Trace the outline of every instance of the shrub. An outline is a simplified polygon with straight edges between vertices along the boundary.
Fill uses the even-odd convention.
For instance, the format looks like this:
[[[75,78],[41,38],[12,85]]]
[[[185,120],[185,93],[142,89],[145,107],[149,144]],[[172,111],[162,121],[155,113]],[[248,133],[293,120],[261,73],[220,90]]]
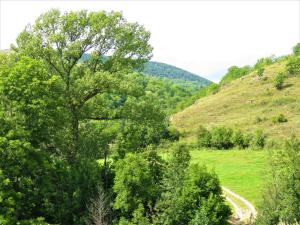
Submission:
[[[217,128],[213,128],[211,132],[211,146],[218,149],[228,149],[233,147],[233,144],[231,138],[233,133],[232,129],[224,127],[215,127]]]
[[[211,134],[207,129],[202,126],[200,126],[197,133],[198,145],[200,147],[211,147]]]
[[[239,130],[235,131],[234,131],[232,135],[232,141],[233,145],[243,149],[249,147],[251,140],[251,135],[244,134]]]
[[[264,148],[265,144],[266,144],[266,140],[267,136],[261,131],[263,130],[257,130],[254,135],[253,140],[253,142],[254,146],[260,148]]]
[[[263,68],[259,68],[257,71],[257,75],[260,77],[262,77],[264,73],[265,69],[262,67]]]
[[[274,122],[272,123],[283,123],[288,121],[286,117],[282,114],[277,115],[279,116],[273,117],[272,121]]]
[[[267,183],[263,196],[261,205],[259,209],[259,212],[256,224],[262,225],[285,224],[300,224],[300,187],[299,189],[300,179],[299,175],[300,167],[300,143],[297,139],[293,138],[287,141],[283,149],[278,149],[275,151],[271,152],[270,163],[272,165],[270,173],[270,179]]]
[[[293,75],[299,72],[300,72],[300,57],[298,56],[299,57],[295,56],[291,56],[293,57],[290,57],[286,65],[286,70],[289,74]]]
[[[300,54],[300,43],[297,43],[293,48],[293,54],[297,56],[299,56]]]
[[[269,56],[271,57],[262,58],[258,59],[256,63],[253,68],[256,70],[257,70],[264,67],[264,66],[269,65],[270,65],[275,62],[275,60],[274,56]]]
[[[255,123],[259,123],[263,122],[267,120],[265,117],[261,117],[257,116],[255,119]]]
[[[285,77],[283,73],[278,73],[276,77],[275,76],[274,84],[275,88],[279,90],[283,88],[283,84],[284,84]]]
[[[172,127],[168,127],[166,130],[165,135],[164,133],[163,137],[171,141],[178,141],[180,136],[180,133],[176,128]]]

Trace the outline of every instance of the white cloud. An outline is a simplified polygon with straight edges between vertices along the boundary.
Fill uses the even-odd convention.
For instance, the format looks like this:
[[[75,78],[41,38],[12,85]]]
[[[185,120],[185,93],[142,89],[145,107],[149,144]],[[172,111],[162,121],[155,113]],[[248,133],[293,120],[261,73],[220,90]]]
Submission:
[[[58,8],[64,11],[85,9],[93,11],[100,10],[109,10],[122,11],[129,21],[142,23],[152,33],[151,42],[154,48],[154,56],[153,60],[168,63],[185,69],[213,80],[218,80],[230,65],[238,65],[253,64],[258,58],[272,54],[281,55],[290,53],[292,46],[299,41],[299,14],[300,6],[298,1],[1,1],[1,48],[8,48],[14,41],[18,33],[29,23],[33,23],[37,16],[51,8]]]

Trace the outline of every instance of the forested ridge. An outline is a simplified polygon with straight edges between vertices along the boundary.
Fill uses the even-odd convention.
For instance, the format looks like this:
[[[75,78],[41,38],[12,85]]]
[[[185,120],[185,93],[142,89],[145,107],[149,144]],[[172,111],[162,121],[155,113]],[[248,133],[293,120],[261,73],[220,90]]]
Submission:
[[[176,80],[190,81],[191,82],[199,87],[203,87],[208,85],[212,83],[212,82],[204,78],[192,73],[174,66],[159,62],[150,61],[145,64],[145,69],[144,67],[143,73],[149,76],[156,76],[164,78],[168,78]]]

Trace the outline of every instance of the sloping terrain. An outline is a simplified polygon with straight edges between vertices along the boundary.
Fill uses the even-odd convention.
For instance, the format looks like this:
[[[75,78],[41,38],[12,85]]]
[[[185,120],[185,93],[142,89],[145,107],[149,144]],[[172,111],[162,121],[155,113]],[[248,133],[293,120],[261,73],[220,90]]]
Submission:
[[[174,126],[181,131],[185,132],[188,139],[193,140],[196,132],[200,125],[204,126],[208,128],[215,126],[225,126],[240,129],[249,132],[253,132],[258,129],[262,130],[271,138],[286,138],[292,135],[300,138],[300,73],[294,76],[290,76],[285,80],[283,89],[277,90],[274,86],[274,79],[277,74],[284,70],[285,62],[280,62],[265,67],[265,71],[263,77],[259,78],[255,72],[250,73],[250,74],[233,81],[221,87],[218,93],[200,99],[194,104],[182,111],[172,116],[171,120]],[[288,121],[283,123],[274,123],[274,117],[278,117],[281,113]]]

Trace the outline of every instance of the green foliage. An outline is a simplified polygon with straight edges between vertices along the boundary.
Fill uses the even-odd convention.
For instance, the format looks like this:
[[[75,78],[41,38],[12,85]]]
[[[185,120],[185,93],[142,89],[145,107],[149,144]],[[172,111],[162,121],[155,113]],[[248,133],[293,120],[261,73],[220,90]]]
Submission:
[[[211,134],[211,145],[213,148],[222,149],[228,149],[233,147],[234,145],[232,141],[232,137],[233,131],[231,128],[221,127],[216,127],[212,129]]]
[[[209,147],[207,148],[211,147],[211,140],[212,136],[210,132],[205,128],[202,126],[200,126],[198,130],[197,135],[198,146],[201,147]]]
[[[294,75],[300,72],[300,59],[299,55],[295,56],[292,56],[288,58],[286,66],[286,70],[289,74]]]
[[[167,130],[166,116],[155,103],[155,101],[150,101],[153,99],[146,96],[141,98],[138,100],[134,98],[128,98],[122,109],[121,115],[125,120],[122,121],[117,141],[116,142],[117,146],[117,150],[119,154],[120,158],[123,158],[126,152],[134,152],[140,150],[144,148],[150,144],[158,144],[161,138],[163,138],[165,133]]]
[[[258,218],[257,224],[269,225],[276,224],[281,222],[287,224],[292,224],[300,222],[300,187],[300,180],[299,176],[300,166],[300,144],[298,140],[292,138],[291,140],[287,141],[283,149],[277,151],[272,153],[271,164],[272,169],[271,172],[271,179],[268,184],[266,189]]]
[[[274,85],[277,90],[281,90],[283,88],[284,82],[286,78],[284,74],[282,73],[278,73],[275,78],[274,81]]]
[[[164,138],[169,140],[172,141],[178,141],[180,137],[180,133],[176,128],[172,127],[168,127],[168,128],[164,136]]]
[[[193,74],[189,72],[176,67],[164,63],[154,62],[153,61],[145,64],[145,67],[143,73],[144,73],[149,76],[155,76],[165,78],[170,78],[174,80],[174,81],[179,80],[188,81],[195,85],[199,88],[209,85],[211,82],[208,80],[197,75]]]
[[[275,60],[274,56],[270,56],[272,57],[267,57],[258,59],[254,66],[253,65],[253,69],[258,71],[264,68],[265,66],[273,64],[275,61]]]
[[[256,147],[260,148],[264,148],[265,144],[266,144],[266,140],[267,136],[264,134],[262,130],[257,130],[254,135],[253,138],[253,145]]]
[[[256,131],[255,135],[244,133],[240,130],[234,130],[230,128],[222,127],[215,127],[209,131],[205,128],[201,126],[198,130],[197,135],[198,146],[208,148],[225,149],[229,149],[235,147],[242,149],[248,148],[252,144],[259,148],[263,148],[265,144],[266,136],[260,131]]]
[[[282,114],[278,114],[280,115],[273,117],[272,121],[274,122],[272,123],[284,123],[288,121],[286,117]]]
[[[235,80],[248,74],[251,72],[251,67],[249,66],[240,67],[236,66],[233,66],[229,68],[227,73],[224,76],[220,82],[221,85],[223,85],[230,82],[230,81]]]
[[[52,9],[39,17],[33,26],[27,28],[17,37],[17,46],[13,48],[18,55],[30,57],[41,62],[50,77],[55,76],[59,83],[61,90],[57,99],[63,99],[62,109],[66,111],[66,122],[65,139],[70,141],[64,148],[64,152],[71,163],[80,157],[80,142],[79,138],[80,128],[79,123],[88,120],[113,120],[119,118],[116,107],[112,108],[107,103],[107,98],[114,96],[132,96],[137,97],[143,95],[144,88],[141,76],[134,74],[133,70],[140,70],[151,57],[152,47],[147,43],[151,35],[144,28],[136,23],[128,23],[121,13],[117,12],[107,13],[103,11],[87,13],[87,11],[69,12],[62,13],[58,10]],[[91,51],[89,60],[82,60],[82,56]],[[104,60],[102,60],[108,51],[111,55]]]
[[[258,69],[257,70],[257,75],[260,77],[262,77],[264,73],[265,68],[264,70],[264,68],[260,68]]]
[[[154,197],[155,199],[154,192],[154,181],[149,169],[149,165],[142,155],[128,153],[123,160],[119,160],[116,165],[116,174],[113,189],[116,194],[116,198],[114,204],[114,208],[120,210],[122,216],[129,219],[133,212],[139,208],[141,203],[144,208],[152,204]]]
[[[293,48],[293,54],[297,56],[300,56],[300,43],[297,43]]]
[[[206,168],[195,165],[189,166],[190,155],[184,145],[178,145],[174,147],[168,167],[166,169],[166,174],[163,180],[163,184],[162,188],[163,192],[159,200],[156,205],[156,209],[158,214],[154,219],[154,224],[188,224],[196,222],[195,215],[199,211],[203,211],[209,224],[225,224],[231,212],[228,206],[224,203],[224,199],[221,195],[221,188],[218,180],[215,174],[208,172]],[[197,221],[201,221],[197,217]]]
[[[232,137],[232,142],[234,146],[238,146],[237,147],[242,149],[247,148],[250,146],[252,138],[252,135],[242,133],[242,131],[241,130],[237,130],[233,132]]]
[[[165,113],[169,115],[176,112],[186,106],[193,104],[193,101],[190,101],[190,98],[199,92],[199,87],[195,87],[191,82],[185,81],[177,82],[173,80],[164,78],[149,77],[145,77],[146,87],[145,85],[145,90],[148,95],[152,95],[157,106],[159,106]]]

